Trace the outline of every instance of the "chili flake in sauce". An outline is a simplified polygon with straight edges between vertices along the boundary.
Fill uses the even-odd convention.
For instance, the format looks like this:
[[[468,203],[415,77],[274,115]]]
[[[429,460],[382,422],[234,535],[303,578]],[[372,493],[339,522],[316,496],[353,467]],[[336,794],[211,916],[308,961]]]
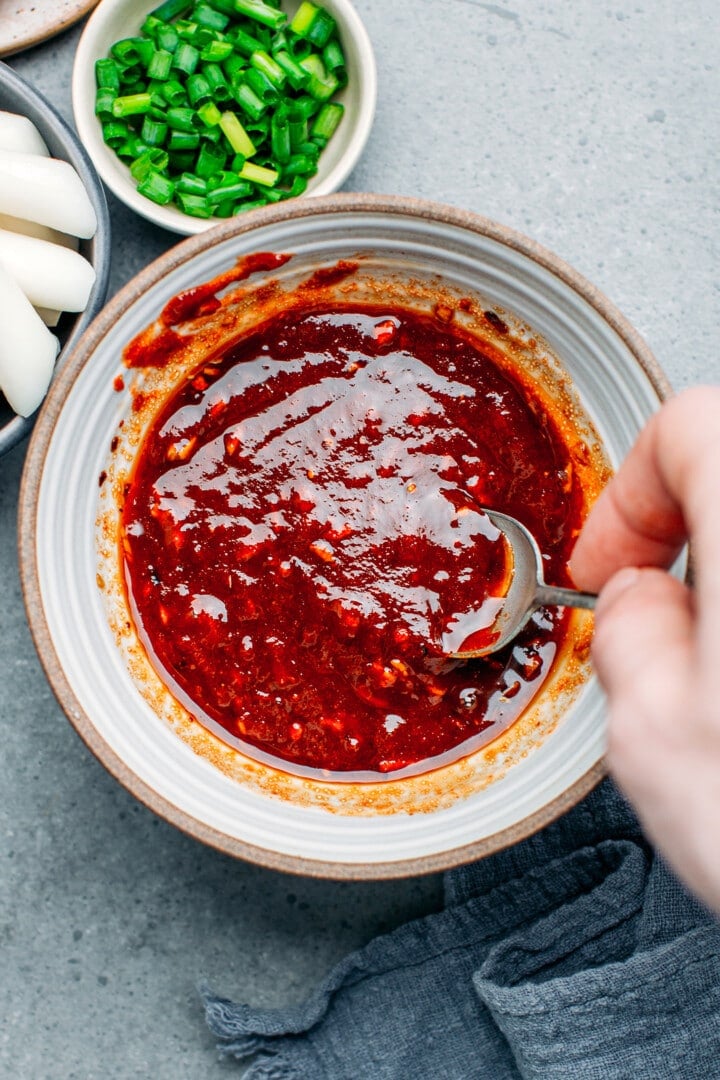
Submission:
[[[548,580],[568,582],[566,566],[583,503],[572,487],[568,448],[531,388],[503,371],[480,342],[448,324],[410,310],[357,308],[283,312],[190,376],[163,405],[143,443],[122,511],[122,549],[130,604],[143,642],[160,675],[195,717],[255,754],[291,770],[370,778],[432,768],[487,743],[516,719],[543,685],[567,628],[562,611],[539,611],[515,643],[492,657],[465,663],[447,659],[449,640],[459,646],[465,615],[501,591],[506,571],[504,541],[480,508],[485,505],[517,516],[532,530],[543,552]]]

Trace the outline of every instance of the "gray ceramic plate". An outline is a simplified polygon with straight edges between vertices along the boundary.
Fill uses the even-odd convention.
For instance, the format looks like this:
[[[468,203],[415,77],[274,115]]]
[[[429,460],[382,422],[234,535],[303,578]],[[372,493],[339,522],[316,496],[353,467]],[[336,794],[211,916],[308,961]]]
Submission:
[[[110,222],[103,188],[92,164],[74,132],[43,96],[5,64],[0,62],[0,110],[23,114],[36,125],[53,156],[68,161],[77,171],[84,183],[97,216],[98,228],[93,239],[81,241],[80,252],[95,266],[96,278],[86,310],[78,315],[63,315],[57,329],[62,347],[56,365],[56,372],[60,369],[72,348],[102,306],[107,292],[110,264]],[[15,415],[0,394],[0,456],[29,434],[35,417],[23,418]]]

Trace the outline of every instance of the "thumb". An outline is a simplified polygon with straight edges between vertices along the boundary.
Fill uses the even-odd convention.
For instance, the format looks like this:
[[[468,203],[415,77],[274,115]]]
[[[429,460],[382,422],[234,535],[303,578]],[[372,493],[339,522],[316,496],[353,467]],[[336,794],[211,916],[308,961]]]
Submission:
[[[669,689],[689,676],[694,620],[690,589],[665,571],[653,568],[624,568],[614,575],[601,592],[596,611],[592,656],[598,675],[609,697],[611,706],[633,704],[637,707],[662,707],[667,701]]]

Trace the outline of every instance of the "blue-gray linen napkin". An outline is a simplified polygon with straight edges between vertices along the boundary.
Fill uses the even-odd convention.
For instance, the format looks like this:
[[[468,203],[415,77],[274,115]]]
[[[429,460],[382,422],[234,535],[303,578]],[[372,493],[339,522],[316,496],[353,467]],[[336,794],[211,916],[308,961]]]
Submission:
[[[720,924],[686,892],[644,840],[634,816],[608,780],[567,815],[519,845],[445,875],[445,910],[405,925],[344,959],[304,1004],[279,1010],[256,1009],[205,993],[206,1017],[224,1052],[250,1064],[244,1080],[536,1080],[694,1080],[720,1078]]]

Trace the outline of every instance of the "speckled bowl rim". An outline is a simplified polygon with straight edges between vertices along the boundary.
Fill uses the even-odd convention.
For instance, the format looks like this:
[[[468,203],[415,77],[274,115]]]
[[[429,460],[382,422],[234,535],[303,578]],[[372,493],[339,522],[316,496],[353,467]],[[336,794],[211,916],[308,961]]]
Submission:
[[[49,40],[69,29],[90,12],[100,0],[77,0],[70,6],[70,10],[64,14],[60,14],[55,18],[48,18],[42,27],[25,34],[21,34],[4,44],[0,40],[0,56],[4,59],[18,54],[24,51]],[[69,5],[55,5],[60,9]],[[7,18],[12,18],[8,12]]]
[[[218,831],[171,804],[138,778],[98,733],[75,696],[58,659],[46,619],[40,587],[36,551],[36,519],[43,464],[63,404],[84,365],[109,329],[141,293],[206,248],[265,225],[334,212],[403,215],[440,222],[482,235],[523,254],[562,281],[593,307],[621,338],[641,368],[661,401],[672,394],[670,383],[644,340],[605,295],[556,255],[519,232],[474,213],[435,202],[410,197],[346,193],[266,207],[186,239],[146,267],[114,297],[90,325],[56,379],[42,409],[30,442],[20,488],[18,541],[21,582],[31,633],[47,678],[63,710],[85,744],[111,774],[148,809],[196,839],[224,853],[279,871],[338,880],[376,880],[430,874],[483,858],[519,842],[549,824],[582,800],[608,773],[604,757],[548,804],[512,825],[469,844],[425,856],[370,864],[348,864],[310,859],[272,851]]]

